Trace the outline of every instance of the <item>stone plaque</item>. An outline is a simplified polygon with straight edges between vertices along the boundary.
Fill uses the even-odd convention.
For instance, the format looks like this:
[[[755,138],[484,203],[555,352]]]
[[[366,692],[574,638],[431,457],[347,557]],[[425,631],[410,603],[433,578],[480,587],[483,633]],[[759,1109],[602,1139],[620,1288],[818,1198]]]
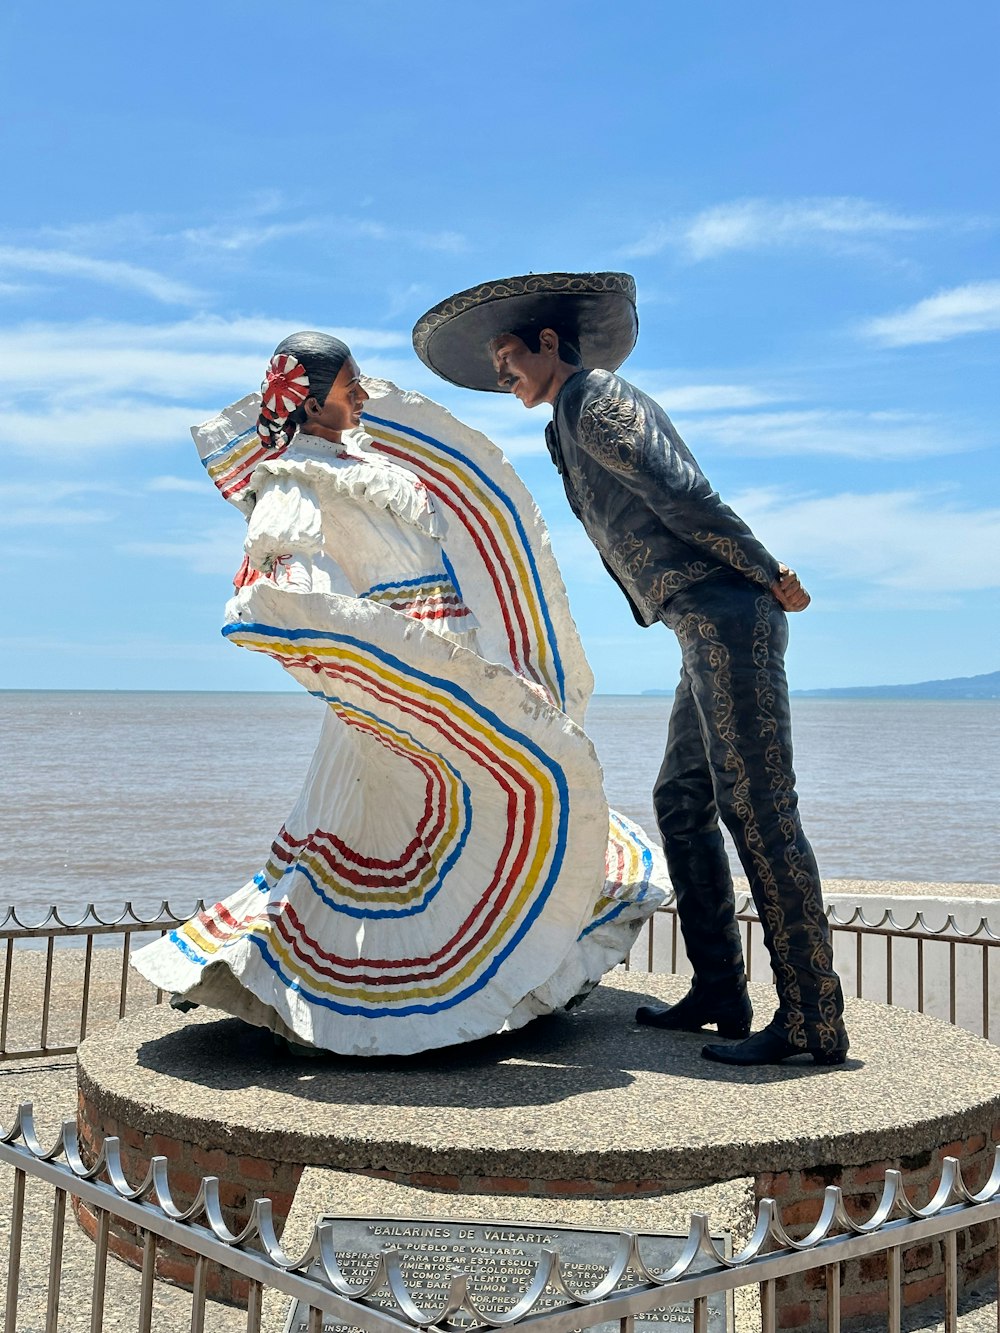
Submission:
[[[398,1249],[403,1275],[415,1302],[426,1310],[439,1309],[444,1302],[451,1276],[456,1269],[469,1274],[469,1296],[484,1312],[497,1313],[508,1311],[528,1288],[543,1247],[559,1251],[568,1283],[576,1290],[589,1290],[604,1278],[616,1253],[618,1232],[560,1226],[453,1220],[324,1216],[321,1220],[332,1225],[336,1255],[346,1278],[355,1283],[374,1273],[382,1249]],[[667,1269],[680,1255],[687,1234],[642,1232],[639,1249],[648,1268]],[[693,1312],[690,1302],[664,1306],[635,1317],[635,1330],[693,1324]],[[708,1328],[714,1333],[726,1333],[734,1327],[731,1292],[708,1297]],[[283,1333],[308,1333],[308,1306],[292,1301]],[[324,1317],[323,1333],[362,1333],[362,1329]],[[546,1290],[535,1307],[536,1314],[565,1303],[556,1294]],[[396,1311],[386,1288],[368,1298],[373,1304]],[[713,1237],[728,1256],[732,1251],[731,1234],[723,1231]],[[618,1320],[594,1326],[594,1333],[620,1333]],[[472,1319],[464,1310],[454,1320],[455,1327],[471,1327]],[[636,1283],[637,1276],[627,1274],[619,1285],[623,1289]],[[709,1266],[699,1257],[691,1271]]]

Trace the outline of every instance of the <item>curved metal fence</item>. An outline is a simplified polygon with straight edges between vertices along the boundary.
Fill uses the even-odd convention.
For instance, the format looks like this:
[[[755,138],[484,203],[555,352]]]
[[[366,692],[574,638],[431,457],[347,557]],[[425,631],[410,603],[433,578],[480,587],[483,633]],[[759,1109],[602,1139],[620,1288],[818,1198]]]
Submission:
[[[427,1296],[409,1289],[399,1251],[388,1247],[365,1282],[348,1281],[328,1226],[319,1222],[303,1254],[287,1254],[278,1239],[267,1198],[257,1199],[241,1232],[228,1229],[220,1207],[218,1180],[205,1177],[190,1208],[176,1206],[165,1157],[154,1157],[145,1179],[132,1185],[124,1175],[117,1139],[108,1138],[92,1164],[82,1158],[73,1121],[66,1122],[51,1146],[41,1144],[30,1104],[23,1104],[10,1128],[0,1127],[0,1199],[9,1201],[9,1219],[0,1204],[0,1269],[6,1259],[5,1333],[57,1333],[62,1312],[74,1329],[160,1328],[282,1330],[291,1299],[308,1309],[308,1333],[332,1327],[387,1333],[421,1329],[476,1333],[516,1326],[544,1333],[567,1333],[617,1322],[624,1333],[648,1311],[677,1306],[678,1320],[706,1333],[713,1324],[709,1302],[728,1292],[752,1296],[753,1326],[772,1331],[790,1316],[782,1304],[782,1281],[800,1275],[825,1292],[825,1327],[840,1329],[842,1266],[876,1261],[885,1267],[885,1328],[900,1330],[905,1309],[909,1256],[928,1243],[938,1247],[943,1267],[944,1328],[956,1330],[962,1258],[972,1228],[989,1228],[994,1285],[1000,1251],[1000,1151],[987,1182],[974,1191],[963,1178],[960,1160],[949,1156],[933,1198],[921,1207],[907,1196],[899,1172],[886,1171],[878,1202],[867,1219],[852,1218],[837,1187],[826,1189],[821,1215],[806,1235],[796,1238],[773,1199],[760,1201],[752,1234],[741,1251],[729,1257],[713,1238],[708,1216],[694,1213],[680,1258],[663,1272],[648,1264],[641,1234],[623,1233],[604,1279],[583,1290],[555,1250],[545,1253],[519,1297],[501,1314],[486,1309],[468,1272],[453,1272],[445,1299],[429,1307]],[[0,923],[4,962],[0,1019],[0,1061],[70,1054],[92,1029],[164,998],[127,967],[132,945],[160,936],[204,906],[200,903],[179,912],[166,902],[150,917],[126,906],[110,920],[91,907],[76,921],[53,909],[40,921],[26,924],[11,908]],[[993,1038],[1000,1028],[994,1007],[998,939],[986,919],[963,926],[951,913],[939,926],[929,908],[902,922],[889,910],[868,918],[860,906],[846,916],[829,911],[839,967],[850,991],[871,999],[931,1012]],[[674,905],[670,902],[653,918],[632,954],[631,968],[679,972],[685,964]],[[126,1311],[109,1312],[106,1289],[119,1221],[140,1238],[141,1266],[134,1300]],[[173,1246],[194,1255],[193,1292],[182,1297],[162,1282],[164,1252]],[[738,902],[749,971],[761,975],[768,966],[756,916],[746,897]],[[245,1311],[210,1300],[221,1269],[238,1275],[248,1296]],[[67,1204],[84,1205],[94,1220],[92,1241],[66,1222]],[[87,1281],[80,1285],[80,1239],[87,1241]],[[48,1275],[28,1280],[32,1256]],[[70,1272],[63,1258],[73,1244],[77,1249]],[[50,1218],[42,1235],[38,1216]]]
[[[162,1002],[165,996],[128,968],[130,949],[167,932],[205,907],[203,901],[178,910],[165,900],[153,915],[144,917],[127,902],[113,919],[102,918],[92,904],[78,920],[68,920],[53,906],[41,921],[25,923],[11,907],[0,921],[3,967],[0,989],[0,1061],[72,1054],[94,1025],[115,1021],[138,1008]],[[891,909],[869,918],[861,905],[842,918],[835,905],[828,908],[836,961],[847,994],[928,1013],[996,1042],[1000,1027],[1000,939],[985,916],[963,929],[952,912],[941,912],[945,920],[937,925],[932,907],[901,922]],[[625,965],[633,971],[677,973],[687,970],[676,910],[672,898],[649,920]],[[756,914],[748,895],[736,899],[748,973],[752,980],[770,980],[770,969]]]
[[[73,1292],[73,1327],[81,1327],[82,1306],[92,1333],[105,1329],[110,1219],[124,1219],[142,1238],[142,1265],[135,1328],[143,1333],[151,1330],[158,1244],[171,1243],[196,1256],[187,1324],[196,1333],[208,1327],[207,1275],[212,1264],[242,1275],[248,1285],[244,1328],[259,1333],[268,1292],[306,1304],[309,1330],[321,1330],[325,1321],[373,1333],[462,1328],[467,1333],[516,1327],[547,1333],[571,1333],[615,1321],[625,1333],[644,1312],[676,1306],[690,1312],[693,1328],[707,1331],[709,1297],[750,1287],[759,1298],[759,1326],[768,1333],[778,1325],[777,1283],[791,1275],[822,1271],[826,1294],[826,1327],[841,1328],[840,1266],[877,1254],[886,1255],[886,1329],[899,1331],[902,1321],[906,1251],[936,1240],[944,1250],[943,1313],[946,1330],[957,1328],[960,1238],[973,1227],[991,1226],[994,1249],[1000,1232],[1000,1148],[989,1178],[978,1192],[968,1189],[958,1158],[948,1157],[935,1194],[923,1208],[909,1200],[899,1171],[886,1171],[878,1204],[866,1220],[851,1218],[838,1188],[827,1187],[820,1218],[802,1239],[791,1235],[773,1198],[760,1201],[752,1234],[742,1251],[728,1257],[713,1239],[708,1216],[693,1213],[681,1255],[666,1271],[647,1266],[641,1233],[621,1232],[614,1257],[601,1281],[583,1290],[571,1277],[557,1251],[545,1248],[531,1277],[506,1311],[487,1311],[467,1272],[453,1271],[444,1301],[428,1308],[424,1296],[409,1289],[397,1248],[384,1248],[373,1274],[360,1284],[346,1280],[326,1222],[318,1221],[303,1254],[288,1255],[277,1239],[267,1198],[255,1200],[245,1227],[236,1234],[223,1221],[217,1178],[205,1177],[191,1206],[179,1209],[171,1194],[167,1158],[154,1156],[144,1179],[134,1186],[124,1177],[117,1138],[106,1139],[96,1161],[89,1165],[81,1157],[74,1121],[68,1121],[48,1149],[38,1139],[31,1104],[24,1104],[9,1128],[0,1127],[0,1162],[14,1174],[8,1240],[4,1333],[23,1333],[29,1327],[21,1285],[26,1180],[45,1182],[53,1197],[44,1310],[45,1333],[56,1333],[65,1293],[62,1278],[67,1200],[81,1200],[97,1220],[90,1289]],[[384,1291],[391,1297],[389,1307],[372,1303]],[[180,1329],[175,1313],[169,1327]]]
[[[827,906],[837,968],[846,994],[930,1014],[996,1042],[1000,1028],[1000,939],[984,915],[962,927],[954,912],[930,906],[901,921],[890,908],[867,917],[861,904],[842,917],[836,905]],[[680,973],[688,970],[674,901],[669,899],[645,926],[625,965],[635,972]],[[770,966],[754,905],[748,895],[737,895],[737,918],[741,925],[747,971],[751,980],[770,981]]]
[[[134,945],[159,937],[205,907],[201,901],[178,912],[165,900],[152,916],[143,916],[127,901],[116,915],[107,920],[89,903],[81,917],[68,921],[56,906],[37,922],[22,922],[15,907],[8,907],[0,922],[0,941],[3,945],[3,971],[0,989],[0,1061],[73,1054],[93,1024],[117,1020],[135,1008],[161,1003],[165,996],[129,969],[128,958]]]

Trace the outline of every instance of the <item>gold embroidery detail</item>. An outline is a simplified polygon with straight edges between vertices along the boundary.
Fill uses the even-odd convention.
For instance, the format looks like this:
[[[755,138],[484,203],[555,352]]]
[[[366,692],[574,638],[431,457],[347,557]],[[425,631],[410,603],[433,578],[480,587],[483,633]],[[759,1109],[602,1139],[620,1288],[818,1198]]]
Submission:
[[[759,566],[751,563],[734,538],[710,532],[692,532],[691,540],[707,547],[723,561],[751,580],[770,590],[771,580],[767,573]]]
[[[627,532],[624,537],[609,550],[608,556],[610,561],[624,578],[634,582],[653,560],[651,549],[631,532]]]
[[[810,968],[817,976],[817,1006],[821,1020],[813,1032],[823,1050],[833,1050],[840,1044],[842,1025],[838,1011],[838,980],[833,968],[833,955],[815,867],[803,863],[790,763],[782,753],[779,722],[774,712],[775,692],[769,667],[772,599],[762,595],[755,602],[756,618],[753,637],[752,653],[756,671],[755,687],[759,735],[765,742],[764,757],[772,797],[785,847],[783,857],[787,872],[799,893]],[[793,1037],[788,1036],[794,1045],[802,1044]]]
[[[645,433],[645,419],[641,407],[628,400],[601,395],[588,404],[581,413],[579,428],[582,446],[601,464],[614,471],[628,473],[635,471],[640,442]]]
[[[595,498],[595,494],[587,479],[583,469],[577,464],[568,469],[569,477],[575,493],[582,506],[587,508],[591,507]]]
[[[714,568],[701,561],[686,563],[681,569],[668,569],[658,575],[649,588],[648,599],[653,607],[658,607],[669,597],[681,589],[701,580],[713,572]]]
[[[764,757],[770,792],[784,845],[783,864],[799,894],[809,969],[815,974],[819,1023],[807,1032],[800,985],[792,958],[791,936],[778,884],[752,801],[746,764],[739,750],[729,653],[712,621],[692,611],[673,625],[684,648],[698,638],[707,644],[712,696],[711,727],[725,747],[724,772],[733,774],[732,809],[740,824],[759,887],[758,908],[771,953],[786,1026],[784,1035],[792,1045],[802,1049],[818,1042],[821,1049],[830,1050],[841,1045],[842,1025],[838,1012],[838,980],[833,968],[832,950],[814,868],[803,861],[790,771],[784,762],[770,666],[771,597],[756,598],[752,651],[755,666],[756,728],[764,746]]]

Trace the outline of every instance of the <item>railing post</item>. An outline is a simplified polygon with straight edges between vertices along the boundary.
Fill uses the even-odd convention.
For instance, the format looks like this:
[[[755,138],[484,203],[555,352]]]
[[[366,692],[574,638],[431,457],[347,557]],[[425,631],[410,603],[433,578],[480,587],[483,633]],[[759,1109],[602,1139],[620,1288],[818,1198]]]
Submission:
[[[81,1043],[85,1039],[87,1027],[93,956],[93,947],[94,941],[92,935],[88,935],[86,944],[83,989],[81,1008],[80,1034],[79,1039]]]
[[[96,1209],[95,1214],[96,1226],[94,1239],[95,1257],[90,1333],[102,1333],[105,1303],[107,1264],[110,1230],[110,1213],[105,1209]]]
[[[888,1326],[888,1333],[900,1333],[901,1328],[902,1302],[902,1255],[899,1247],[893,1247],[887,1254]]]
[[[45,1333],[57,1333],[65,1226],[66,1191],[58,1188],[55,1192],[50,1253]]]
[[[199,1255],[195,1261],[194,1278],[192,1289],[192,1303],[190,1327],[190,1333],[204,1333],[205,1325],[205,1306],[207,1290],[207,1261],[204,1255]]]
[[[52,977],[54,954],[54,938],[50,936],[47,942],[40,1039],[40,1044],[43,1051],[48,1050],[48,1032],[51,998]]]
[[[143,1244],[143,1256],[141,1274],[140,1302],[137,1327],[138,1333],[150,1333],[151,1328],[157,1240],[156,1234],[150,1229],[144,1231]]]
[[[246,1333],[260,1333],[263,1302],[263,1288],[260,1282],[251,1281],[249,1286],[247,1312]]]
[[[13,959],[13,938],[7,938],[5,954],[5,966],[2,1003],[2,1013],[0,1013],[0,1053],[6,1051]]]
[[[826,1319],[827,1323],[827,1333],[840,1333],[841,1325],[841,1265],[839,1261],[825,1266]]]
[[[761,1333],[776,1333],[776,1305],[775,1282],[773,1278],[760,1283],[761,1321]]]
[[[129,947],[131,939],[131,931],[125,931],[123,935],[122,948],[122,964],[119,1001],[119,1019],[125,1016],[127,996],[129,964]]]
[[[957,1232],[949,1231],[944,1239],[945,1283],[945,1333],[956,1333],[958,1320],[957,1312],[958,1296],[957,1269]]]
[[[16,1169],[12,1196],[11,1219],[5,1313],[4,1333],[17,1333],[17,1312],[22,1242],[26,1175],[24,1171]]]

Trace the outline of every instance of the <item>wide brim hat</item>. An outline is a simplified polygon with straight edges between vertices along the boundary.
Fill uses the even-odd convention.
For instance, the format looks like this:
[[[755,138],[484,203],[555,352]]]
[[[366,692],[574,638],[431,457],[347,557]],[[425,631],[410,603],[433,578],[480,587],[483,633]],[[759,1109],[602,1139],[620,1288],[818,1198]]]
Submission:
[[[494,338],[528,326],[538,329],[550,327],[577,342],[584,368],[615,371],[634,348],[638,330],[634,279],[624,272],[531,274],[482,283],[448,298],[424,314],[413,328],[413,346],[420,359],[439,376],[454,384],[477,390],[505,392],[498,382],[489,347]]]

